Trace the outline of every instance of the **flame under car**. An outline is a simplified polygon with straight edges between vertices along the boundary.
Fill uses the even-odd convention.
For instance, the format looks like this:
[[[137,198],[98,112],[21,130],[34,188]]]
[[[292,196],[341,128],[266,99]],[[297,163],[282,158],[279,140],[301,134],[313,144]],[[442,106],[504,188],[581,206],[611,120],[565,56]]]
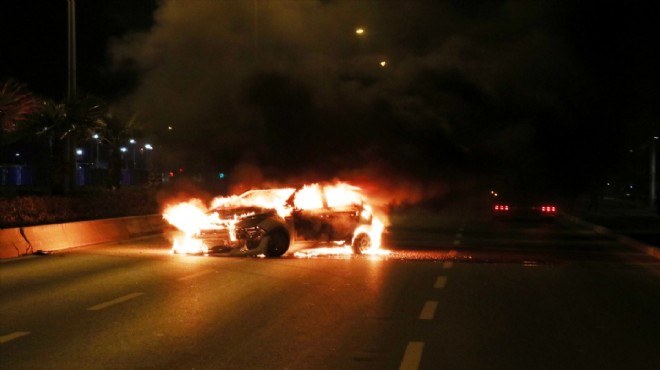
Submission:
[[[334,185],[324,186],[315,184],[297,189],[292,188],[252,190],[237,197],[223,198],[219,205],[209,212],[209,219],[214,220],[203,227],[191,237],[190,243],[197,246],[198,252],[250,256],[264,255],[270,257],[277,257],[303,249],[334,245],[350,245],[355,254],[359,255],[379,242],[380,233],[374,225],[376,220],[369,205],[365,203],[357,188],[349,185]],[[341,187],[341,196],[337,196],[339,187]]]

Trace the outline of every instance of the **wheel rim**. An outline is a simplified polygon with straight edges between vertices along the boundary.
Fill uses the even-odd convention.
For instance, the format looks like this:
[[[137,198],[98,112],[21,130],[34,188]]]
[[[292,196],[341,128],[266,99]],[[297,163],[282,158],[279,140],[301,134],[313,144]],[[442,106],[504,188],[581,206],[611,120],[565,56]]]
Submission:
[[[371,241],[369,235],[363,233],[357,236],[356,237],[353,243],[353,249],[356,254],[360,254],[371,246]]]

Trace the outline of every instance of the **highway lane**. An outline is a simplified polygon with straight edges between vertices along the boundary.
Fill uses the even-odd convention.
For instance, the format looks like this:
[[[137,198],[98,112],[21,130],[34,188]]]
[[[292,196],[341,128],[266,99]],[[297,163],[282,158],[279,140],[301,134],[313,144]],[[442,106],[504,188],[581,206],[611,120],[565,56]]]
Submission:
[[[465,212],[423,217],[424,222],[407,223],[400,220],[383,241],[393,254],[379,257],[333,255],[308,258],[267,259],[169,255],[167,239],[157,237],[1,262],[0,267],[0,368],[15,369],[33,368],[304,369],[508,369],[657,368],[660,362],[657,345],[660,341],[660,264],[644,255],[569,222],[541,223],[499,223],[478,212]]]

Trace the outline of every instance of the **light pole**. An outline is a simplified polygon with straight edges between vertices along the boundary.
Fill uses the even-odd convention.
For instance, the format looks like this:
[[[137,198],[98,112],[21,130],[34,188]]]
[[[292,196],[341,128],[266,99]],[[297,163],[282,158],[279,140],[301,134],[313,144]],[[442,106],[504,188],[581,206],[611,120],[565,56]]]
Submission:
[[[76,35],[75,4],[75,0],[68,0],[68,99],[70,103],[76,98],[76,73],[77,72],[76,65]]]
[[[136,140],[132,139],[130,139],[129,142],[131,144],[132,154],[133,169],[135,169],[136,165],[136,161],[135,148]]]
[[[122,146],[121,148],[120,146],[121,160],[123,163],[123,167],[126,169],[128,169],[128,162],[125,158],[125,153],[126,153],[128,149],[124,146]]]
[[[152,145],[147,143],[147,144],[144,145],[144,149],[147,151],[144,154],[144,164],[145,168],[150,169],[149,162],[149,156],[150,158],[149,152],[153,150],[153,146]]]
[[[657,195],[656,192],[656,143],[660,137],[654,136],[651,141],[650,152],[650,206],[654,208]]]
[[[95,167],[98,168],[99,166],[99,153],[100,149],[99,145],[100,141],[100,138],[98,134],[94,134],[92,138],[96,140],[96,150]]]
[[[67,35],[68,53],[67,57],[68,65],[67,92],[67,103],[72,104],[76,97],[76,33],[75,0],[68,0]],[[75,189],[76,179],[76,161],[74,157],[75,140],[69,132],[65,139],[65,150],[64,161],[69,173],[64,175],[63,187],[64,193],[69,193]]]

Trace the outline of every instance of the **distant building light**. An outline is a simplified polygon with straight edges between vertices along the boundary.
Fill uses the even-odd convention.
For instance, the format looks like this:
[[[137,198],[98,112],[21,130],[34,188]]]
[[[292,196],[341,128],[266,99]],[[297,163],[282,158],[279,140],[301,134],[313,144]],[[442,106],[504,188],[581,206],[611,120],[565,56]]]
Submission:
[[[99,139],[99,135],[98,134],[94,134],[92,137],[95,139]]]
[[[83,153],[84,153],[82,149],[76,149],[76,154],[79,155],[83,155]]]
[[[365,33],[363,32],[365,32],[363,28],[359,27],[361,28],[357,28],[355,31],[356,34],[361,35]]]
[[[387,62],[385,61],[381,61],[380,64],[381,67],[385,67],[387,64]]]
[[[20,157],[21,155],[21,154],[17,152],[16,154],[15,152],[15,156],[17,157]]]
[[[144,148],[148,150],[152,150],[154,148],[149,144],[145,144]]]
[[[120,151],[125,153],[126,151],[127,153],[127,148],[126,147],[122,147],[121,146]]]
[[[134,144],[137,142],[133,139],[130,139],[129,142],[130,144]]]

